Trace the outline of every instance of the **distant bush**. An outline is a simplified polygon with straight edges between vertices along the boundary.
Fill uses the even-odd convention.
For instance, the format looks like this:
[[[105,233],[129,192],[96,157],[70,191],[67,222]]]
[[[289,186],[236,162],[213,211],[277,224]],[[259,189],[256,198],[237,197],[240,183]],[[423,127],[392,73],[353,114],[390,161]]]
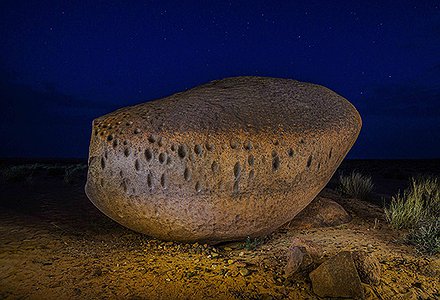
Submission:
[[[23,165],[13,166],[7,167],[1,171],[1,177],[2,181],[8,182],[12,182],[25,181],[29,183],[33,182],[32,181],[33,175],[36,170],[42,166],[39,164],[32,164],[30,165]]]
[[[0,171],[0,177],[1,181],[6,182],[23,182],[32,183],[34,177],[37,173],[56,177],[63,176],[64,182],[69,183],[82,171],[86,169],[88,165],[82,164],[70,165],[57,165],[36,163],[34,164],[29,164],[12,166],[6,167]]]
[[[87,167],[87,165],[83,164],[79,164],[71,166],[65,168],[64,178],[64,182],[68,184],[72,182],[77,174],[86,169]]]
[[[411,229],[407,239],[418,248],[421,252],[432,254],[439,252],[440,244],[440,179],[433,177],[420,177],[411,179],[410,187],[403,192],[398,194],[392,198],[390,206],[385,209],[386,218],[395,229]]]
[[[372,191],[374,186],[372,182],[371,177],[363,175],[354,171],[349,175],[345,177],[342,173],[339,177],[339,189],[342,193],[355,198],[363,200],[368,200],[371,196]]]

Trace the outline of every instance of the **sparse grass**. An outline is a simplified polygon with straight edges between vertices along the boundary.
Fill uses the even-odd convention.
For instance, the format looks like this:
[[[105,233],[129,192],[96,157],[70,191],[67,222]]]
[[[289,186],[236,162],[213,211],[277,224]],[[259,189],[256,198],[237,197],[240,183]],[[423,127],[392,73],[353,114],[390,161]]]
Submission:
[[[268,238],[269,237],[253,238],[252,238],[248,236],[245,242],[244,247],[247,250],[254,250],[260,245],[264,243]]]
[[[77,174],[87,168],[87,165],[83,164],[78,164],[76,165],[70,166],[65,168],[64,181],[67,184],[71,183],[74,179]]]
[[[6,168],[1,171],[1,175],[2,181],[9,182],[25,181],[29,183],[33,182],[32,181],[32,178],[35,171],[36,170],[41,167],[41,164],[32,164],[30,165],[25,165],[11,166]]]
[[[70,183],[77,176],[79,172],[84,170],[88,167],[84,164],[68,165],[56,165],[36,163],[34,164],[30,164],[11,166],[7,167],[0,171],[0,180],[3,182],[25,182],[31,184],[37,172],[45,174],[51,176],[63,176],[65,183]]]
[[[374,186],[372,182],[371,177],[361,174],[357,172],[353,171],[350,175],[346,176],[345,177],[342,173],[339,177],[339,189],[343,194],[362,200],[366,200],[370,199],[372,191]]]
[[[390,206],[385,209],[386,218],[395,229],[411,229],[407,239],[421,252],[429,254],[434,254],[440,252],[440,179],[433,177],[420,177],[411,179],[410,187],[403,192],[398,194],[392,198]]]
[[[387,219],[395,229],[409,228],[413,228],[421,222],[435,217],[440,218],[440,182],[438,178],[428,177],[421,177],[416,179],[414,178],[411,179],[410,187],[402,193],[398,194],[392,198],[390,206],[385,211]]]

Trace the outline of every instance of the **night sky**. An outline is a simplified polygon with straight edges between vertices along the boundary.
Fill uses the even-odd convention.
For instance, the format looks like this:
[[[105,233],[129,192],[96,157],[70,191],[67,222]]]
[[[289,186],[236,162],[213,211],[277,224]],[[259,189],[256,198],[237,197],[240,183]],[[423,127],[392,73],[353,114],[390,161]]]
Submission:
[[[231,76],[252,75],[289,78],[321,84],[349,99],[359,110],[363,119],[362,131],[348,158],[440,158],[440,1],[149,1],[0,1],[0,157],[87,157],[92,119],[121,107],[163,97],[212,80]]]

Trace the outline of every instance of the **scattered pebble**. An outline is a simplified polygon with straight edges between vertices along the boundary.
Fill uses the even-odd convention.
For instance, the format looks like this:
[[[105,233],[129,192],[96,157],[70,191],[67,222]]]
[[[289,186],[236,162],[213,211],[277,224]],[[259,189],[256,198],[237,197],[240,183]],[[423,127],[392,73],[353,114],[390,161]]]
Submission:
[[[241,268],[240,271],[239,271],[242,276],[246,276],[250,274],[248,273],[250,273],[248,269],[244,268]]]

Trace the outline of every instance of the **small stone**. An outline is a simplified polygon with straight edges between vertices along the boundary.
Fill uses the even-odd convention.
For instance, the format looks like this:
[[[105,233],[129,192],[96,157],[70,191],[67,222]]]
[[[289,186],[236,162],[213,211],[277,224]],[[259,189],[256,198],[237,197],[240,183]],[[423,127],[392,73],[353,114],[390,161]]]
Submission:
[[[226,262],[228,262],[228,264],[233,264],[234,262],[234,260],[230,259]]]
[[[227,251],[232,251],[232,248],[228,247],[224,247],[224,250]]]
[[[240,271],[239,271],[242,276],[246,276],[249,275],[250,272],[249,271],[247,268],[241,268]]]
[[[77,288],[74,288],[74,293],[78,296],[79,294],[80,296],[82,292],[81,289]],[[38,286],[37,289],[39,289]]]
[[[303,239],[301,238],[293,238],[291,242],[291,248],[294,247],[298,247],[305,253],[306,253],[311,256],[314,260],[318,260],[322,257],[324,252],[323,251],[321,247],[312,241]]]
[[[300,249],[299,247],[294,247],[289,249],[288,258],[287,263],[285,267],[285,274],[288,278],[289,277],[296,273],[300,267],[303,261],[304,255],[304,254]]]
[[[245,262],[243,262],[237,261],[235,265],[240,268],[243,267],[243,268],[247,266]]]
[[[219,254],[214,252],[211,252],[212,259],[213,258],[215,258],[219,256]]]
[[[241,257],[245,256],[244,255],[244,252],[240,252],[239,255]]]
[[[93,273],[94,276],[101,276],[102,274],[102,269],[100,268],[96,268]]]
[[[414,281],[413,286],[417,288],[422,289],[422,282],[415,282]]]

